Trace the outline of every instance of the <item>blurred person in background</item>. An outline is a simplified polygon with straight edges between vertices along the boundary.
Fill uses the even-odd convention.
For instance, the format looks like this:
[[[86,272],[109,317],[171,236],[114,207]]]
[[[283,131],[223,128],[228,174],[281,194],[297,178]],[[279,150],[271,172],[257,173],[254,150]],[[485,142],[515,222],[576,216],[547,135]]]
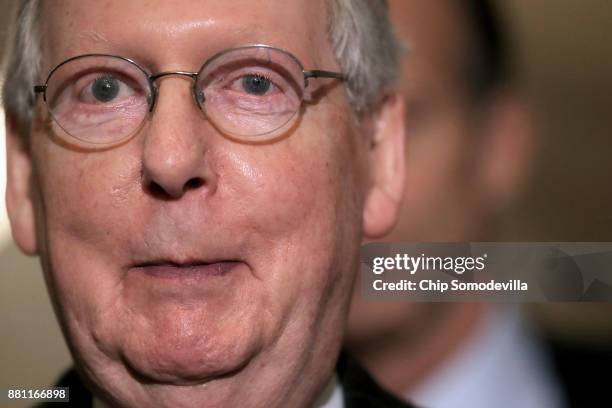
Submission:
[[[390,12],[396,30],[409,49],[404,59],[402,85],[407,107],[407,172],[402,217],[386,241],[479,241],[496,239],[495,220],[515,199],[529,176],[535,146],[529,111],[517,91],[507,37],[493,2],[486,0],[433,0],[426,2],[414,0],[390,0]],[[348,348],[359,357],[384,386],[420,406],[432,408],[461,407],[576,407],[611,406],[606,375],[597,375],[612,365],[612,353],[547,337],[529,327],[516,306],[475,303],[440,303],[364,302],[359,286],[355,293],[346,342]]]
[[[389,241],[483,241],[494,237],[494,220],[509,205],[520,190],[529,172],[533,149],[533,134],[527,109],[514,88],[508,45],[491,3],[483,0],[456,1],[452,0],[390,0],[390,11],[395,28],[407,47],[403,65],[402,89],[406,99],[408,133],[406,182],[402,216],[395,230],[385,239]],[[426,407],[564,407],[557,379],[540,345],[522,324],[518,311],[514,307],[475,303],[437,303],[365,302],[358,287],[355,294],[347,341],[349,347],[390,390]]]

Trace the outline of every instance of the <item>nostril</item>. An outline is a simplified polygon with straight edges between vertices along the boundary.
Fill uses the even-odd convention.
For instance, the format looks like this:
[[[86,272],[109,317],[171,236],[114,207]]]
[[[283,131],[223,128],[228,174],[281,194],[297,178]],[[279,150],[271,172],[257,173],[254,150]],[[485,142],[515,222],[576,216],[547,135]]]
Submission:
[[[162,186],[155,182],[150,182],[147,187],[147,189],[150,195],[159,199],[163,199],[165,200],[170,199],[170,196],[165,190]]]
[[[189,180],[188,180],[184,187],[185,190],[196,189],[202,187],[204,184],[204,180],[201,178],[193,178]]]
[[[172,191],[168,191],[161,185],[153,181],[149,182],[147,186],[147,190],[150,195],[159,199],[165,200],[169,200],[179,198],[184,192],[202,187],[205,183],[202,178],[192,178],[185,183],[183,187],[182,193],[177,191],[176,194],[172,194]]]

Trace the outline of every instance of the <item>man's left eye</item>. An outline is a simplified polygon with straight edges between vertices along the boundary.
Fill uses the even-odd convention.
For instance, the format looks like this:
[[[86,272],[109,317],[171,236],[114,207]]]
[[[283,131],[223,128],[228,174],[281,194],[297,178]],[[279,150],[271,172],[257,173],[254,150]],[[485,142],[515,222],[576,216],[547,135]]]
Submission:
[[[245,75],[242,79],[242,87],[244,90],[246,92],[253,95],[260,96],[264,95],[269,92],[272,87],[272,83],[271,80],[262,75],[254,74]]]

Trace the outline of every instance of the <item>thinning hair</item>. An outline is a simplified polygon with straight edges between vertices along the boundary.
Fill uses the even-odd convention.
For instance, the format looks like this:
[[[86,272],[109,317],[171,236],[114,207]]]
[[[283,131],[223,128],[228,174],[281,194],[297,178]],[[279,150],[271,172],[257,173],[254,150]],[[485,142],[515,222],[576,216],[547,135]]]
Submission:
[[[361,114],[377,102],[398,77],[399,67],[400,47],[389,22],[387,0],[326,0],[328,9],[328,35],[338,63],[343,73],[347,76],[346,87],[347,97],[355,113]],[[5,57],[5,81],[2,88],[2,97],[6,113],[15,120],[21,135],[28,135],[33,118],[35,102],[34,85],[41,81],[40,64],[40,0],[21,0],[17,5],[15,23],[12,29]]]

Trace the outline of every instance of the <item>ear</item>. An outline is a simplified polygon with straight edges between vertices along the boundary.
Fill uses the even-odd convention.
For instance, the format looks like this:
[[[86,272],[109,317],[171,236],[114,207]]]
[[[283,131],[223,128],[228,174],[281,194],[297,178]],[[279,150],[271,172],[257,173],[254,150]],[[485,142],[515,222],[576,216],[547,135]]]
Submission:
[[[481,190],[485,195],[488,207],[497,212],[501,211],[512,202],[521,191],[531,171],[532,161],[536,145],[532,123],[532,119],[528,108],[521,99],[511,92],[506,92],[496,96],[487,113],[484,125],[480,154],[479,173],[478,178]]]
[[[34,205],[32,194],[32,164],[27,142],[19,133],[16,121],[7,114],[6,121],[7,178],[6,197],[6,204],[12,232],[13,238],[22,251],[30,256],[37,253]]]
[[[371,184],[367,193],[363,213],[363,226],[364,238],[373,239],[381,237],[390,231],[396,223],[403,194],[405,171],[405,115],[403,98],[396,92],[389,94],[381,103],[376,114],[371,117],[372,141],[369,152],[369,167]]]

